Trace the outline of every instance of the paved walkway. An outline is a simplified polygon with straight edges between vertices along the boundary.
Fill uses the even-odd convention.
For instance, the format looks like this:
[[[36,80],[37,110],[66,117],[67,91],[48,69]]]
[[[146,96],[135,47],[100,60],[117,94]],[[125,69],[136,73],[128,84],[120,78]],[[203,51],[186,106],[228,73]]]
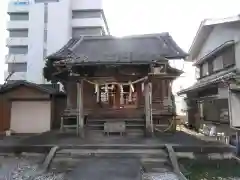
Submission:
[[[106,179],[113,180],[137,180],[141,179],[141,165],[138,159],[118,159],[110,158],[112,159],[101,158],[103,159],[97,158],[88,158],[90,159],[81,160],[78,165],[73,171],[69,173],[68,178],[71,179],[78,180],[76,179],[91,180],[108,180]]]

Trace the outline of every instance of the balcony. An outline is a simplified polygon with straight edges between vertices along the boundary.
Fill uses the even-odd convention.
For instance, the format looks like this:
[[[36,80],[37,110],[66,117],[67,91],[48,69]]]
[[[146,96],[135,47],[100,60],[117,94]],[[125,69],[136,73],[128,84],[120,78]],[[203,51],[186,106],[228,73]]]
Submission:
[[[28,46],[28,38],[24,38],[20,37],[22,38],[7,38],[6,43],[6,44],[8,47],[11,46]]]
[[[105,24],[102,18],[85,18],[83,19],[72,19],[72,26],[73,28],[82,27],[104,27],[105,25]]]
[[[12,30],[19,29],[17,30],[22,29],[28,29],[29,27],[29,21],[8,21],[7,24],[7,30]]]
[[[10,76],[8,80],[26,80],[26,74],[28,73],[24,72],[16,72],[14,73]],[[9,75],[10,73],[7,71],[5,71],[4,74],[4,80],[6,80],[6,79]]]
[[[24,12],[29,12],[29,4],[30,4],[29,0],[22,0],[18,1],[10,0],[9,5],[8,3],[8,8],[7,12],[10,13],[17,13],[15,12],[19,13]]]
[[[86,0],[73,0],[75,1],[71,1],[72,5],[72,10],[82,10],[86,9],[84,10],[95,9],[103,9],[102,0],[90,0],[92,1]]]
[[[26,55],[24,54],[19,54],[13,55],[15,54],[9,54],[11,55],[6,55],[5,60],[5,62],[6,64],[11,63],[26,63],[27,62]]]

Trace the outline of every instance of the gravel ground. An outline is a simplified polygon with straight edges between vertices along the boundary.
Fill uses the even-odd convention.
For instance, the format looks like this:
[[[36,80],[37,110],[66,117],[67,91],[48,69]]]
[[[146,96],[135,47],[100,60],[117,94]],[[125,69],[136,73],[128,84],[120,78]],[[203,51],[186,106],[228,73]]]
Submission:
[[[41,163],[42,157],[0,157],[0,180],[64,180],[64,175],[63,173],[59,173],[57,174],[52,172],[44,173],[43,172],[40,167],[39,165],[40,161]]]

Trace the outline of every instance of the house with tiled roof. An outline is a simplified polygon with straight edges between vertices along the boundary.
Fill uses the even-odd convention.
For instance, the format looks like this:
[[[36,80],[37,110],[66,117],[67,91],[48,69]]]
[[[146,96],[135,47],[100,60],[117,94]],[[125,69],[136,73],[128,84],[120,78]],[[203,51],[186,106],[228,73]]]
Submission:
[[[232,88],[235,87],[238,80],[240,67],[240,46],[239,42],[240,38],[240,15],[221,19],[207,19],[202,21],[195,37],[189,51],[189,55],[187,61],[193,62],[193,65],[196,70],[196,76],[197,82],[192,86],[178,92],[179,95],[186,95],[188,124],[197,129],[207,127],[206,129],[217,129],[216,131],[225,133],[232,132],[231,127],[236,127],[240,125],[240,121],[235,123],[233,116],[237,116],[230,110],[235,110],[236,104],[231,101],[231,93],[233,92]],[[234,99],[234,101],[240,101],[235,99]]]

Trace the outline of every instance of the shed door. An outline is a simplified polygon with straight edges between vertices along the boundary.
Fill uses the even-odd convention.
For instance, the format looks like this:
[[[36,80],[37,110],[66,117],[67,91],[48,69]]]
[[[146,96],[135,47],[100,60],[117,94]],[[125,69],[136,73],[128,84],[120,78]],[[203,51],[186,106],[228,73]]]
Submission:
[[[11,113],[11,121],[10,126],[11,124],[11,130],[12,130],[17,133],[40,133],[51,130],[50,129],[51,119],[51,105],[50,101],[14,101],[12,102]]]

